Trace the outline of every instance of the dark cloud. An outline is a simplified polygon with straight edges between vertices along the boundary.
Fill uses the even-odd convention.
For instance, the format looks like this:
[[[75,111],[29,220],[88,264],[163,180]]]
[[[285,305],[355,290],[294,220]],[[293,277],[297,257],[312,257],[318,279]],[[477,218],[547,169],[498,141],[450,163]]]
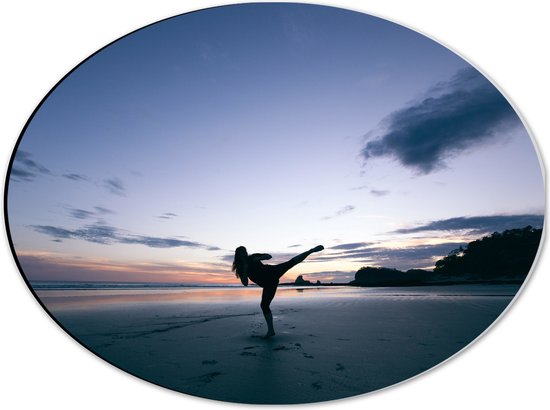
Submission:
[[[328,216],[323,217],[322,219],[325,220],[331,219],[348,213],[354,210],[355,208],[355,206],[351,205],[346,205],[335,213],[335,214]]]
[[[55,239],[78,239],[93,243],[108,244],[120,243],[121,244],[137,244],[155,248],[172,248],[177,247],[200,248],[213,251],[221,248],[187,240],[149,236],[128,234],[122,232],[116,228],[103,223],[93,223],[77,229],[68,229],[46,225],[36,225],[30,226],[37,232],[45,234]]]
[[[303,245],[299,244],[296,244],[288,246],[288,248],[293,248],[300,247]]]
[[[164,219],[172,219],[178,216],[177,214],[173,213],[164,213],[158,216],[157,217],[157,218]]]
[[[10,175],[10,179],[16,182],[24,182],[32,181],[41,175],[52,175],[50,170],[32,159],[32,154],[22,150],[18,150],[14,159]]]
[[[412,102],[403,108],[392,113],[382,121],[378,130],[370,131],[367,135],[371,137],[362,150],[363,157],[367,160],[378,157],[387,157],[394,158],[404,166],[411,168],[421,174],[426,174],[444,166],[446,160],[468,149],[497,138],[499,129],[522,125],[512,107],[494,86],[476,70],[470,67],[459,71],[454,77],[431,88],[422,100]]]
[[[485,216],[463,217],[458,217],[441,220],[432,221],[428,223],[414,227],[400,229],[393,232],[403,234],[416,233],[428,231],[470,231],[473,233],[480,234],[498,232],[508,229],[522,228],[529,225],[533,227],[542,227],[544,220],[544,215],[525,214],[523,215],[501,215]]]
[[[107,179],[103,181],[103,186],[110,192],[116,195],[123,196],[125,196],[126,192],[126,189],[124,184],[123,181],[118,178],[110,178],[112,179]]]
[[[73,173],[66,173],[62,175],[62,177],[75,181],[89,181],[89,179],[87,176],[79,174]]]

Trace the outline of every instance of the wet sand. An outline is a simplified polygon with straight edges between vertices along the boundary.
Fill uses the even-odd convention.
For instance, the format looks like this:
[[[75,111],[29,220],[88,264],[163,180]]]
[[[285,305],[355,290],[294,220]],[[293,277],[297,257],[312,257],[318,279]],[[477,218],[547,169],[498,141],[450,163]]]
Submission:
[[[40,291],[39,296],[56,318],[74,337],[101,357],[132,374],[159,385],[191,395],[233,402],[264,404],[308,403],[342,398],[366,393],[398,383],[431,368],[461,350],[493,322],[512,299],[518,287],[501,285],[398,288],[280,288],[272,306],[277,336],[264,341],[265,325],[259,306],[260,288],[162,290]]]

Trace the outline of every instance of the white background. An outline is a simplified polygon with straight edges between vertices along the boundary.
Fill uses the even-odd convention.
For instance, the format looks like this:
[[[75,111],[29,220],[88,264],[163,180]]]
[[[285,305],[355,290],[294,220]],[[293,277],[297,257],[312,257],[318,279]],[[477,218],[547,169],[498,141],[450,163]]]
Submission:
[[[0,237],[1,297],[0,377],[1,381],[0,407],[5,408],[30,408],[34,405],[44,408],[73,409],[115,408],[121,406],[138,409],[153,408],[173,409],[191,406],[202,409],[240,406],[194,398],[151,385],[127,374],[98,359],[67,336],[40,307],[26,287],[13,261],[4,231]],[[145,25],[190,10],[220,4],[220,1],[185,1],[97,0],[92,1],[56,0],[3,1],[0,10],[1,63],[0,68],[0,148],[1,170],[4,179],[12,149],[26,121],[44,96],[73,67],[98,49],[119,37]],[[354,398],[302,407],[323,407],[389,409],[400,406],[410,409],[519,408],[540,409],[549,408],[548,381],[550,334],[547,315],[550,311],[549,257],[547,249],[539,258],[533,275],[505,317],[468,349],[438,368],[412,380],[382,391]],[[548,99],[550,92],[548,39],[550,35],[549,13],[544,3],[536,0],[513,1],[478,1],[464,0],[457,2],[417,0],[367,1],[334,0],[323,4],[349,8],[370,13],[416,29],[457,52],[489,77],[518,109],[535,139],[543,159],[550,156],[550,119]]]

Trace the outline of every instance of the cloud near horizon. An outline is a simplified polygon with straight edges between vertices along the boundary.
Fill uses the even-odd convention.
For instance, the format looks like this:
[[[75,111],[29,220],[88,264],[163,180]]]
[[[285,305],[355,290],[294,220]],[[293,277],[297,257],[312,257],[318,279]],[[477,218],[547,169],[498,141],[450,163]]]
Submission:
[[[375,244],[374,242],[359,242],[355,243],[349,243],[341,244],[330,247],[330,249],[343,250],[348,250],[360,248],[363,248],[367,246]]]
[[[467,244],[464,242],[451,241],[437,244],[424,244],[397,248],[383,246],[383,243],[354,243],[338,245],[338,248],[334,247],[329,248],[338,250],[326,255],[321,255],[315,259],[319,261],[351,260],[366,265],[393,268],[404,270],[416,268],[429,268],[435,264],[434,259],[441,258],[448,255],[451,251]]]
[[[47,225],[31,225],[31,228],[37,232],[47,235],[58,241],[66,239],[78,239],[93,243],[108,245],[113,244],[138,244],[153,248],[171,248],[178,247],[201,248],[212,251],[221,250],[218,247],[204,244],[197,242],[172,238],[168,238],[140,235],[123,233],[118,229],[103,223],[95,223],[76,229],[68,229]]]
[[[538,228],[542,227],[544,222],[544,215],[530,214],[524,214],[520,215],[498,215],[486,216],[458,217],[433,221],[413,227],[407,228],[402,228],[392,232],[393,233],[406,234],[433,231],[467,231],[478,234],[484,234],[503,231],[509,229],[523,228],[527,226]]]
[[[366,161],[379,157],[389,157],[397,160],[400,164],[421,174],[428,174],[445,166],[446,160],[467,150],[496,139],[499,131],[506,127],[517,127],[521,122],[512,107],[496,88],[482,75],[471,66],[457,72],[450,80],[440,83],[429,89],[423,99],[412,102],[387,116],[379,125],[379,129],[370,131],[367,135],[369,139],[361,153]]]

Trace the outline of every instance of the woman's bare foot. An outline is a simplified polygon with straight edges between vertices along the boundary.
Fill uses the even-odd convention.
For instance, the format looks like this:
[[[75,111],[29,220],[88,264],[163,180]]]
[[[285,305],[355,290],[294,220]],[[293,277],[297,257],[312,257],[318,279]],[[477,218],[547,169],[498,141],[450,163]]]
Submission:
[[[276,333],[272,330],[270,331],[268,331],[264,337],[263,335],[263,339],[268,339],[274,336],[275,334]]]
[[[318,252],[324,250],[324,246],[320,245],[317,246],[311,249],[312,252]]]

